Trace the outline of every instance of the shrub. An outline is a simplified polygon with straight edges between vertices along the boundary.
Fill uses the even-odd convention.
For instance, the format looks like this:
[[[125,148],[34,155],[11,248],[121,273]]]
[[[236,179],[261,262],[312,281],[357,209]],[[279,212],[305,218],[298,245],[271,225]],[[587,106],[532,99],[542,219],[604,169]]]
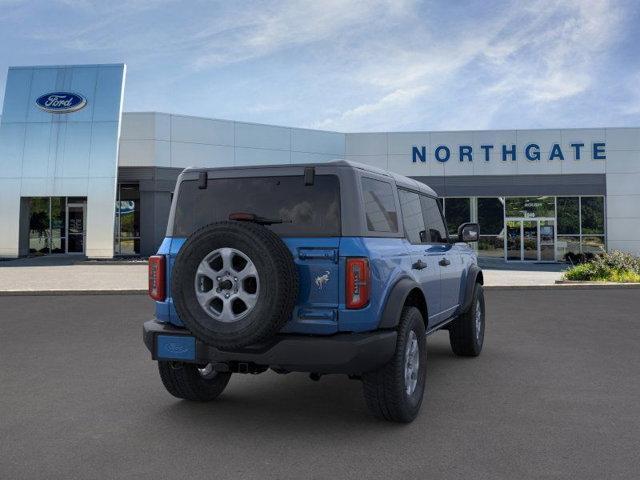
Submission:
[[[613,252],[600,254],[595,256],[589,261],[575,265],[566,271],[564,277],[568,280],[607,281],[616,282],[640,282],[640,258],[627,253],[616,251],[611,251]]]
[[[640,274],[634,272],[624,271],[617,271],[613,270],[611,275],[608,281],[623,283],[640,283]]]
[[[564,255],[564,260],[574,265],[585,263],[590,261],[595,258],[595,254],[590,252],[582,253],[577,253],[569,252]]]
[[[585,263],[576,265],[567,270],[564,275],[565,279],[569,280],[580,281],[592,280],[594,276],[591,265]]]
[[[640,258],[630,254],[619,251],[611,251],[613,252],[600,254],[594,258],[593,262],[600,264],[604,267],[615,270],[624,271],[628,271],[640,274]]]

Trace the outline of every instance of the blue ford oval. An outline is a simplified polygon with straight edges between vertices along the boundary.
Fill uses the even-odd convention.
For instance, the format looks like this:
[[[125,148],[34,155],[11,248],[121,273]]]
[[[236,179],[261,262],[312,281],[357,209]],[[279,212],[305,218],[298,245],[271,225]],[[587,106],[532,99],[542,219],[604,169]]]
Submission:
[[[49,113],[62,114],[75,112],[85,107],[87,103],[86,98],[79,94],[67,92],[54,92],[52,93],[48,93],[37,98],[36,105],[41,109]]]

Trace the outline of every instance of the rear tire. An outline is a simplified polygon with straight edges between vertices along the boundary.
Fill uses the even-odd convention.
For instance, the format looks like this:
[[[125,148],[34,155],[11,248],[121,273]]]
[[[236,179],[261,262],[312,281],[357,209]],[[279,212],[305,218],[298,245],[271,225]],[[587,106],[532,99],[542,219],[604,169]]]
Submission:
[[[471,305],[468,310],[451,323],[449,330],[450,345],[454,353],[459,356],[477,356],[481,353],[483,345],[485,326],[485,304],[483,287],[480,283],[476,283],[474,289]]]
[[[169,393],[175,397],[188,400],[204,402],[213,400],[219,396],[225,389],[230,379],[231,373],[214,372],[209,365],[201,369],[194,364],[179,362],[159,361],[158,366],[161,379],[163,384]]]
[[[404,307],[400,318],[396,348],[393,358],[380,370],[364,374],[362,378],[365,399],[370,412],[376,417],[390,421],[408,423],[414,420],[418,414],[422,403],[424,393],[426,376],[426,340],[424,320],[420,311],[414,307]],[[412,363],[414,368],[407,368]]]

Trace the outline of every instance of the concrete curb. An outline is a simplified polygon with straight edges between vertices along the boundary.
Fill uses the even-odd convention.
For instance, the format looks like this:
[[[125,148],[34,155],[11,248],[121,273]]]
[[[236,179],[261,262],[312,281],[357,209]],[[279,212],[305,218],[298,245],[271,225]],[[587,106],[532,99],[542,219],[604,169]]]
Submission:
[[[127,266],[144,265],[148,265],[148,260],[125,261],[111,260],[94,260],[96,261],[88,260],[80,260],[73,263],[75,265],[116,265]]]
[[[631,289],[640,288],[640,283],[601,283],[581,282],[579,283],[560,283],[541,285],[507,285],[503,286],[499,285],[488,286],[484,286],[484,290],[561,290],[565,289],[569,290],[578,289],[613,289],[617,288],[626,289]]]
[[[124,289],[122,290],[10,290],[0,291],[0,297],[5,296],[54,296],[77,295],[133,295],[146,294],[148,293],[147,289]]]
[[[636,282],[612,282],[590,281],[584,281],[562,280],[556,280],[554,284],[561,285],[596,285],[600,286],[609,285],[609,286],[614,285],[619,286],[626,285],[624,286],[636,287],[640,286],[640,283]]]

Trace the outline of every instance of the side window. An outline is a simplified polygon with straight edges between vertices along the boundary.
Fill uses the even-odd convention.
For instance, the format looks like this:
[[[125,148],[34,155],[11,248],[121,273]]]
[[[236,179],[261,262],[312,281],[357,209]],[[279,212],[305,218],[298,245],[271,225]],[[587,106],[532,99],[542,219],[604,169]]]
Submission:
[[[383,181],[362,177],[363,198],[368,230],[374,232],[386,232],[393,233],[398,232],[398,223],[392,184]]]
[[[445,226],[439,205],[436,199],[428,196],[421,195],[420,198],[422,206],[422,211],[427,232],[427,242],[432,243],[446,243],[448,240]]]
[[[426,234],[425,223],[421,208],[421,203],[419,195],[413,192],[398,189],[403,220],[405,230],[407,238],[413,245],[426,242]]]

